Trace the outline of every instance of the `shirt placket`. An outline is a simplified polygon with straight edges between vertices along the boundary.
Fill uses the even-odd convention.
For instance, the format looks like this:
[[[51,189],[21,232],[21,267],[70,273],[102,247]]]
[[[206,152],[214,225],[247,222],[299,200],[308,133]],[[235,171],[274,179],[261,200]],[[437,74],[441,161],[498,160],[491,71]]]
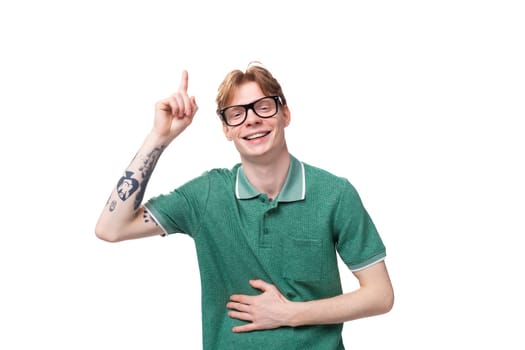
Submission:
[[[261,195],[259,198],[264,206],[264,210],[262,214],[260,227],[259,240],[259,246],[262,248],[271,248],[272,246],[273,236],[271,230],[270,220],[272,220],[272,212],[277,206],[277,201],[269,201],[266,195]]]

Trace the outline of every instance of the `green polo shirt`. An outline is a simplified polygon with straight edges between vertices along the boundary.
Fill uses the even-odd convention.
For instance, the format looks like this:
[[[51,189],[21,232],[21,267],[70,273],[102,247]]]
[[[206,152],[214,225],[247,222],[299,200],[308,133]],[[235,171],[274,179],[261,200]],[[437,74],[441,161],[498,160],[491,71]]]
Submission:
[[[347,179],[335,176],[324,170],[302,163],[292,156],[288,176],[280,193],[273,201],[251,185],[239,163],[231,169],[213,169],[186,183],[171,193],[150,199],[145,205],[166,233],[185,233],[194,238],[201,277],[203,350],[268,349],[302,350],[306,349],[327,350],[344,349],[342,338],[342,324],[317,326],[289,327],[245,333],[233,333],[232,328],[245,322],[228,317],[226,304],[232,294],[260,294],[248,284],[249,279],[262,279],[274,285],[291,301],[305,301],[335,296],[342,293],[337,258],[338,253],[351,271],[356,271],[384,259],[386,254],[384,245],[356,190]]]

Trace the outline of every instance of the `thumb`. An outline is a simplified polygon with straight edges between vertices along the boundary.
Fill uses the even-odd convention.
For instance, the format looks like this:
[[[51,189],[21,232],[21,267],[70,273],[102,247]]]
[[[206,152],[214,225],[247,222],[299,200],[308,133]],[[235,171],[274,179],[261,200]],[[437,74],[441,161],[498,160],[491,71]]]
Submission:
[[[196,112],[198,109],[198,105],[197,105],[195,96],[191,96],[190,100],[192,107],[192,109]]]

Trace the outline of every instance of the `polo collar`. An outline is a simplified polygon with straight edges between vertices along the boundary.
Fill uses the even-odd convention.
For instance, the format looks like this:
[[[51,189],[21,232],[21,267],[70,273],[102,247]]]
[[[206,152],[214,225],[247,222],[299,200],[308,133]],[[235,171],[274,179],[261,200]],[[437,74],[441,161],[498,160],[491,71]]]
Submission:
[[[294,157],[290,155],[290,164],[288,174],[282,189],[276,199],[279,202],[290,202],[302,200],[305,198],[305,180],[304,167],[303,163],[298,160]],[[249,199],[257,197],[263,194],[253,187],[246,176],[242,165],[238,167],[236,179],[236,185],[235,190],[237,199]]]

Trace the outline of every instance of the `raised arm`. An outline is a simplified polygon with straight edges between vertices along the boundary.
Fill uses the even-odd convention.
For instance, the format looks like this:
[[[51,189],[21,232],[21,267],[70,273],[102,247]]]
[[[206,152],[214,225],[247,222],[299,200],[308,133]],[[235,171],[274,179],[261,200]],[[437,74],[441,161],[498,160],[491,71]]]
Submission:
[[[96,225],[95,232],[98,238],[106,241],[113,242],[150,236],[162,233],[161,229],[154,221],[142,205],[143,198],[148,182],[160,156],[168,145],[191,124],[198,107],[194,97],[189,97],[187,92],[188,84],[188,73],[183,71],[180,85],[177,91],[169,97],[157,102],[155,106],[155,115],[153,128],[147,136],[139,150],[122,176],[118,181],[109,198],[102,212]]]

